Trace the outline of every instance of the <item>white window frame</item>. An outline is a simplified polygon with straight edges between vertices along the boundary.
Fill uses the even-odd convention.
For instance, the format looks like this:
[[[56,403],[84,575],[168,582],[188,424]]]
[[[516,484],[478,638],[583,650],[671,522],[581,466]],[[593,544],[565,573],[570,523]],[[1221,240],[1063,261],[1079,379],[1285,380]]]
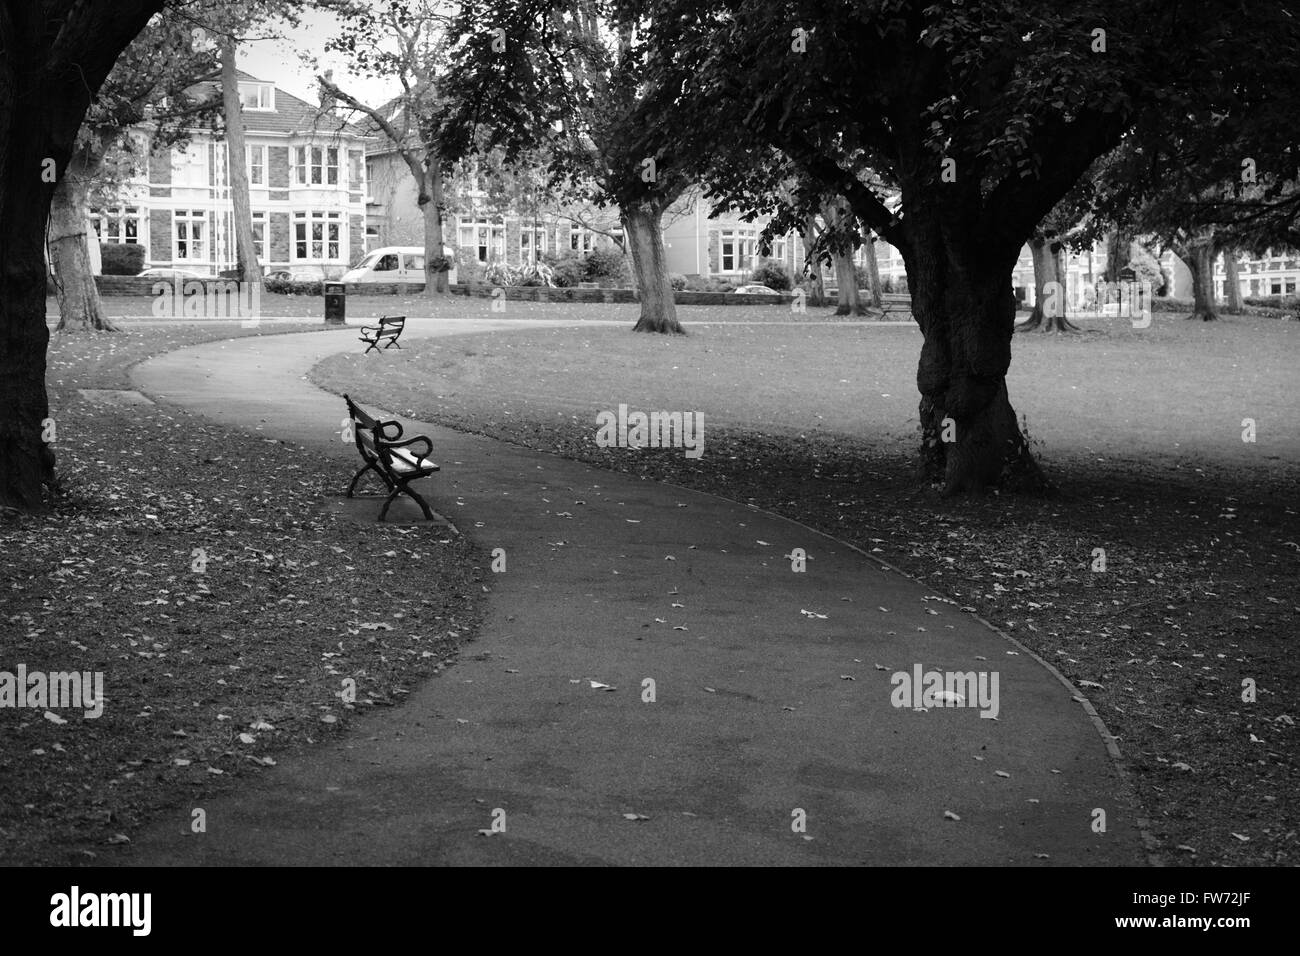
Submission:
[[[369,164],[365,159],[363,154],[358,153],[355,162],[352,157],[353,151],[344,151],[347,158],[348,180],[348,188],[349,192],[368,194],[367,188],[369,169]]]
[[[571,227],[569,245],[570,251],[576,251],[583,255],[588,254],[595,248],[595,233],[585,227],[575,225]]]
[[[275,88],[273,84],[261,83],[246,83],[239,83],[239,95],[242,110],[252,112],[275,112]],[[252,104],[245,98],[251,93]]]
[[[302,210],[294,212],[292,222],[293,230],[291,248],[291,261],[299,263],[336,263],[342,261],[347,249],[346,221],[341,212],[324,210]],[[321,236],[318,240],[312,236],[312,227],[316,225],[321,225]],[[334,238],[330,238],[330,227],[334,228]],[[305,256],[299,253],[305,247]],[[331,246],[335,247],[331,256]]]
[[[247,165],[249,182],[250,186],[266,186],[268,178],[268,147],[264,145],[249,145],[246,147],[247,153]]]
[[[535,227],[530,224],[526,226],[521,223],[520,232],[520,264],[534,264],[547,254],[547,236],[548,230],[545,226],[539,225]],[[534,251],[532,247],[534,243],[538,246]]]
[[[336,146],[299,145],[294,147],[294,182],[296,186],[308,188],[338,188],[340,181],[340,148]]]
[[[459,247],[472,249],[478,262],[485,263],[496,261],[505,262],[505,220],[493,221],[485,217],[460,216],[458,230]]]
[[[209,263],[210,245],[212,238],[210,216],[207,210],[178,209],[173,212],[172,225],[173,262]],[[182,243],[185,243],[185,254],[182,255]]]
[[[143,220],[141,208],[137,206],[119,206],[92,212],[91,219],[99,241],[111,244],[125,244],[142,245],[141,239]],[[135,225],[135,238],[127,237],[127,226],[131,223]]]
[[[265,264],[268,260],[267,256],[268,244],[268,232],[269,222],[267,213],[263,211],[256,211],[251,213],[251,220],[255,253],[258,263]]]
[[[187,148],[183,150],[179,147],[173,147],[171,156],[172,170],[172,186],[178,188],[206,189],[210,188],[208,153],[206,145],[190,142]]]

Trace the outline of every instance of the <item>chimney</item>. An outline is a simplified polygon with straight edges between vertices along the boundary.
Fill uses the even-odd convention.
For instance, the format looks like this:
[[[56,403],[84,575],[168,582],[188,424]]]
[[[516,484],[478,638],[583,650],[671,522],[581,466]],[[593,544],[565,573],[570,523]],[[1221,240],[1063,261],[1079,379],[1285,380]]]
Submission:
[[[320,93],[320,105],[323,112],[331,112],[335,109],[336,103],[335,97],[331,94],[322,85]],[[327,71],[322,75],[326,81],[333,84],[333,69]]]

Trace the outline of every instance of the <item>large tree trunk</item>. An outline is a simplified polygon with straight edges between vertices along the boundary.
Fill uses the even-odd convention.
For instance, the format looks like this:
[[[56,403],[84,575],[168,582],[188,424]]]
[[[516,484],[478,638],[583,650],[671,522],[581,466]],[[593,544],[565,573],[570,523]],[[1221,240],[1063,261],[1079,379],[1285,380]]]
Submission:
[[[803,266],[806,279],[810,286],[810,293],[808,297],[808,304],[814,306],[821,306],[825,304],[825,291],[820,262],[814,256],[812,250],[816,237],[816,214],[809,214],[807,218],[802,237],[802,244],[804,256]]]
[[[444,233],[443,212],[445,208],[445,192],[444,175],[441,159],[437,152],[430,150],[427,157],[426,170],[427,194],[424,188],[420,189],[420,204],[424,225],[425,269],[425,297],[442,297],[450,294],[448,271],[440,271],[433,268],[435,258],[444,256]]]
[[[82,150],[78,150],[63,177],[55,187],[51,203],[48,246],[60,311],[57,331],[66,332],[97,330],[114,331],[115,327],[105,314],[95,281],[88,251],[88,241],[98,241],[87,234],[89,176],[95,163]]]
[[[1080,330],[1066,319],[1067,276],[1063,259],[1064,251],[1060,244],[1036,235],[1028,241],[1034,270],[1035,292],[1035,303],[1028,319],[1015,327],[1015,331],[1071,332]]]
[[[944,496],[1002,485],[1037,490],[1046,484],[1019,429],[1004,380],[1010,363],[1016,301],[1009,282],[1018,249],[1001,254],[982,248],[979,236],[948,235],[936,225],[926,229],[920,214],[913,213],[908,246],[903,249],[912,297],[913,314],[924,336],[917,376],[922,441],[920,471],[922,479],[942,483]]]
[[[866,236],[864,248],[868,275],[871,306],[877,310],[881,310],[883,306],[879,270],[876,255],[874,235],[868,232]]]
[[[853,249],[846,243],[840,244],[840,236],[832,231],[833,247],[831,251],[832,263],[835,270],[838,289],[836,315],[866,315],[866,309],[860,298],[856,266],[852,259]],[[849,224],[853,214],[842,197],[834,197],[822,206],[822,217],[833,231]]]
[[[262,270],[257,259],[253,233],[243,120],[236,70],[236,45],[232,36],[223,36],[221,40],[222,84],[223,107],[228,160],[227,171],[231,192],[233,211],[232,225],[236,247],[236,269],[239,281],[254,284],[260,288],[262,284]]]
[[[7,3],[0,12],[0,507],[32,512],[44,507],[43,485],[56,490],[54,453],[41,438],[49,411],[45,379],[49,332],[45,319],[46,272],[43,249],[51,199],[57,177],[47,177],[46,170],[64,171],[87,109],[119,55],[165,0],[85,1],[63,6],[56,20],[45,3]]]
[[[679,334],[686,333],[677,318],[673,291],[671,285],[662,233],[661,209],[656,203],[644,202],[623,210],[622,221],[624,232],[631,254],[633,269],[641,306],[641,315],[633,331]]]
[[[832,258],[836,272],[838,289],[836,315],[866,315],[866,309],[861,300],[856,267],[851,254],[835,253]]]
[[[1191,273],[1194,299],[1193,312],[1187,318],[1208,321],[1218,320],[1213,279],[1213,267],[1215,254],[1213,238],[1199,238],[1176,248],[1175,252],[1184,262]]]
[[[1225,288],[1225,297],[1227,305],[1225,310],[1228,314],[1239,315],[1243,312],[1243,301],[1240,288],[1240,267],[1237,257],[1237,250],[1229,248],[1224,250]]]
[[[42,440],[43,423],[49,416],[45,377],[49,331],[45,322],[46,280],[43,241],[53,185],[43,186],[37,180],[47,152],[28,131],[42,128],[40,91],[30,88],[21,97],[0,78],[0,507],[39,512],[45,505],[42,487],[57,488],[52,448]]]

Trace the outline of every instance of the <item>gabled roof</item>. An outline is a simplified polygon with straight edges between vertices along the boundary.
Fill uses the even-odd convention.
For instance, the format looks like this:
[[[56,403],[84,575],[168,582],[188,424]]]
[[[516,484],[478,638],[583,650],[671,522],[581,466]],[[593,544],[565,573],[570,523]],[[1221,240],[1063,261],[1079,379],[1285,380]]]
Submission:
[[[294,96],[270,81],[261,79],[241,71],[236,71],[238,80],[275,86],[274,111],[260,111],[246,109],[242,111],[245,130],[249,133],[303,134],[322,133],[328,135],[366,136],[367,132],[355,124],[349,123],[334,114]],[[220,80],[199,83],[195,89],[215,92],[220,96]]]
[[[369,116],[362,114],[355,124],[371,142],[366,146],[369,155],[381,155],[395,151],[395,145],[379,124]],[[392,127],[400,131],[406,120],[406,104],[403,96],[393,97],[376,109]]]

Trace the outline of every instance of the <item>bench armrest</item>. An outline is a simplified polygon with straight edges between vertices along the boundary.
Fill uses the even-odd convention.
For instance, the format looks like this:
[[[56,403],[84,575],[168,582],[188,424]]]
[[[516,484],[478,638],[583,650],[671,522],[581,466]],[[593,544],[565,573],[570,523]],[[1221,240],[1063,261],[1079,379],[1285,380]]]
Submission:
[[[397,420],[390,420],[377,423],[375,427],[376,436],[387,443],[393,443],[402,438],[403,432],[403,427]],[[387,432],[390,428],[394,429],[391,435]]]
[[[417,436],[403,441],[385,441],[386,446],[390,448],[407,448],[418,443],[423,443],[424,447],[423,451],[417,453],[417,459],[419,464],[423,464],[426,459],[432,454],[432,441],[426,436]]]

